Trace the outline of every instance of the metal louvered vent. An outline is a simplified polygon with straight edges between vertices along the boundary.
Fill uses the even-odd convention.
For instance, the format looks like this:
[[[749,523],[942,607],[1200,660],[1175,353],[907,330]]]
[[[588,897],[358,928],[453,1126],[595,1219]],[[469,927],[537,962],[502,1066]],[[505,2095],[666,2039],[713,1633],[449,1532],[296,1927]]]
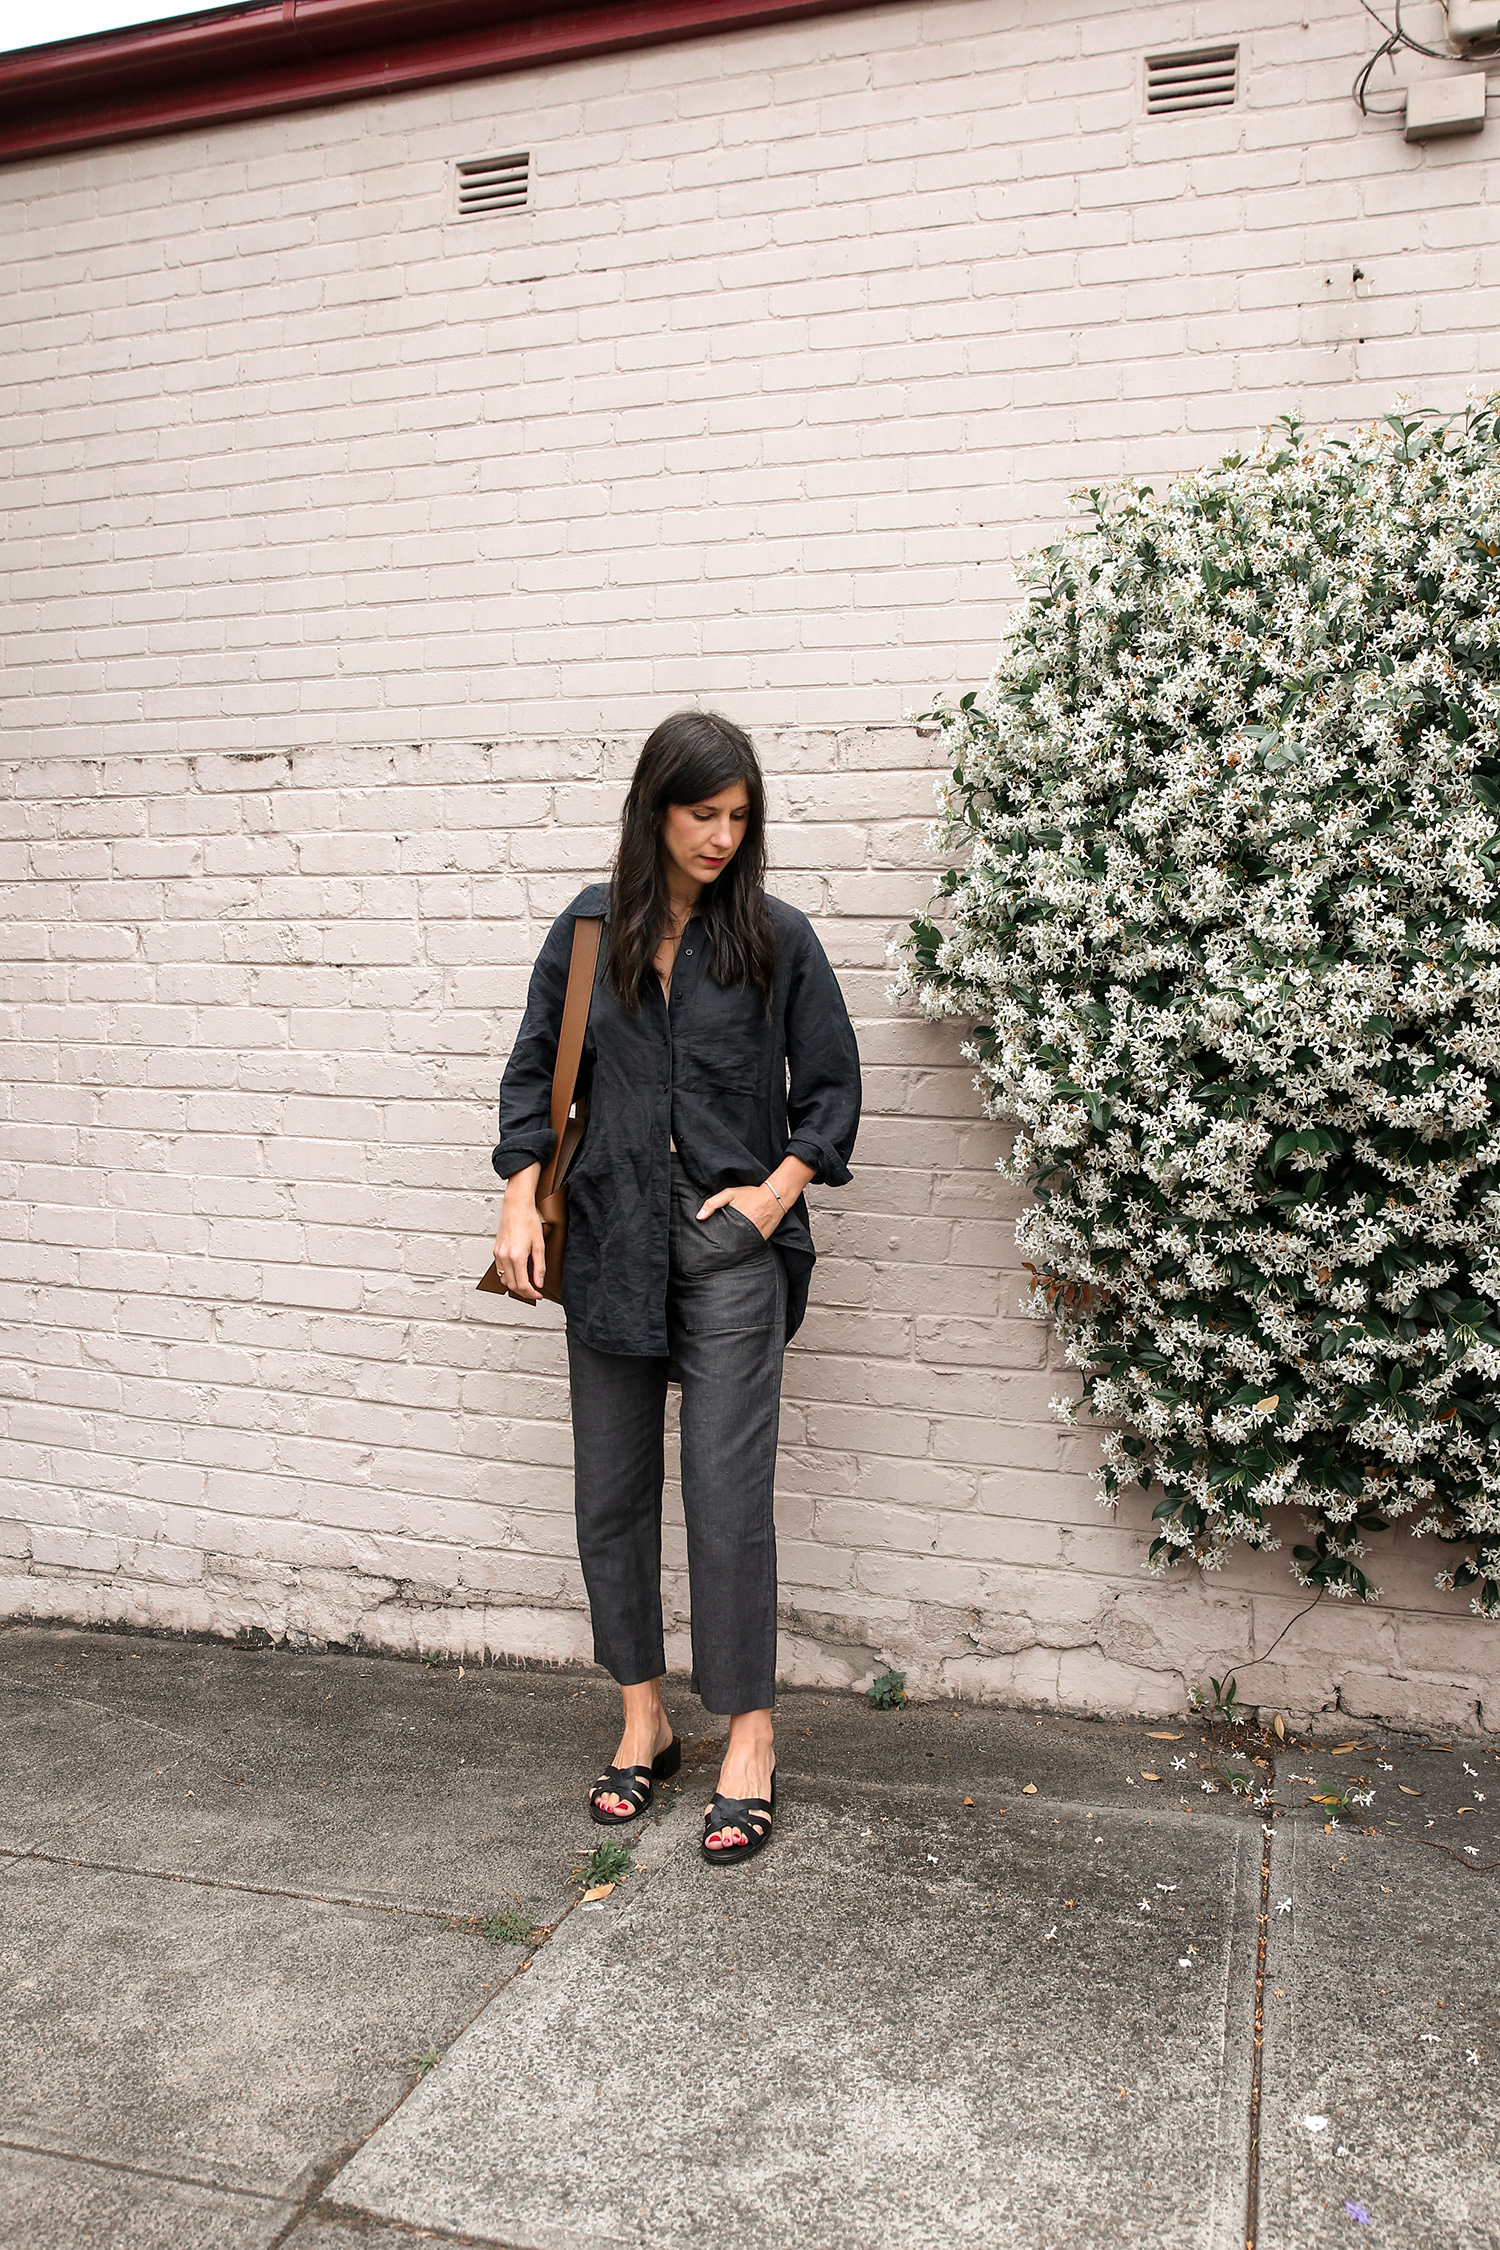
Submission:
[[[529,153],[521,152],[459,162],[457,166],[457,215],[461,218],[478,218],[497,213],[523,209],[527,205],[529,182]]]
[[[1233,105],[1237,96],[1238,46],[1229,45],[1149,58],[1146,67],[1146,105],[1149,116],[1173,115]]]

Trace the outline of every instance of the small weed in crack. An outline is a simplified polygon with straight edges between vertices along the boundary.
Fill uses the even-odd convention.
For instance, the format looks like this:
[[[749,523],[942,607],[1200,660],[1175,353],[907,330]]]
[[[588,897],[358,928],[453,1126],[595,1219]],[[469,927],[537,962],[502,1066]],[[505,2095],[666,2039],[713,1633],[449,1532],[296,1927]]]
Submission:
[[[599,1843],[581,1866],[573,1870],[571,1880],[587,1888],[620,1882],[629,1874],[632,1864],[631,1853],[621,1844],[612,1840]]]
[[[481,1934],[493,1943],[525,1946],[532,1941],[534,1934],[539,1934],[529,1916],[515,1909],[505,1908],[492,1917],[479,1919],[476,1925]]]

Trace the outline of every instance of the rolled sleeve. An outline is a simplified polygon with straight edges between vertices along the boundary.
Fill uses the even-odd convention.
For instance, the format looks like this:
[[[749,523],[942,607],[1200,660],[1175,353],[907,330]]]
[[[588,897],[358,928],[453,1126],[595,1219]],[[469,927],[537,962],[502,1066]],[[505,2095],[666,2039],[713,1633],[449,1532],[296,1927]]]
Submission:
[[[852,1179],[852,1173],[834,1145],[806,1132],[793,1135],[786,1151],[812,1170],[814,1184],[840,1186],[847,1184]]]
[[[499,1097],[499,1141],[491,1155],[494,1171],[505,1180],[534,1163],[544,1166],[551,1158],[556,1138],[550,1122],[553,1077],[565,999],[576,909],[570,907],[552,926],[534,966],[521,1026],[502,1078]]]
[[[862,1091],[857,1043],[838,981],[814,932],[808,925],[789,982],[786,1012],[786,1046],[789,1080],[787,1110],[789,1136],[786,1151],[811,1167],[816,1185],[842,1186],[851,1180],[849,1165],[860,1119]]]

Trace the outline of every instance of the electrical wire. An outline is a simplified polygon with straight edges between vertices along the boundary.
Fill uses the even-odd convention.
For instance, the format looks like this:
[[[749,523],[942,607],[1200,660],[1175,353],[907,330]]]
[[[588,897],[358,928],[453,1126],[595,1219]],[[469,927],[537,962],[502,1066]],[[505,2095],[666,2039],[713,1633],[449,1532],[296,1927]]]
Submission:
[[[1282,1628],[1263,1655],[1253,1656],[1246,1662],[1236,1667],[1236,1675],[1241,1671],[1246,1671],[1256,1665],[1265,1661],[1295,1624],[1320,1603],[1327,1588],[1320,1587],[1312,1600],[1296,1613]]]
[[[1393,0],[1394,24],[1387,23],[1371,0],[1360,0],[1360,4],[1385,35],[1383,41],[1362,65],[1353,83],[1352,94],[1363,116],[1400,116],[1405,102],[1405,91],[1399,88],[1400,100],[1393,106],[1372,106],[1368,97],[1372,74],[1381,62],[1391,59],[1403,49],[1430,59],[1448,61],[1456,59],[1453,47],[1439,48],[1420,41],[1405,29],[1402,19],[1402,0]],[[1481,53],[1493,57],[1500,49],[1495,42],[1487,42],[1483,48],[1470,50],[1478,60]]]

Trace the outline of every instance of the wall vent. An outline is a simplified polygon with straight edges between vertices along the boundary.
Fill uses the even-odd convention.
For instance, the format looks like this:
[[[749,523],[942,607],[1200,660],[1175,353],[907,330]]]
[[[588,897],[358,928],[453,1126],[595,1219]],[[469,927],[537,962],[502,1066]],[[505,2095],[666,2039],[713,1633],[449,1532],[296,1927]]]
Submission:
[[[1232,106],[1237,96],[1238,46],[1228,45],[1148,58],[1146,66],[1146,106],[1149,116],[1166,116]]]
[[[496,213],[521,210],[527,206],[529,185],[529,153],[521,152],[463,161],[457,164],[457,216],[462,219],[485,217]]]

